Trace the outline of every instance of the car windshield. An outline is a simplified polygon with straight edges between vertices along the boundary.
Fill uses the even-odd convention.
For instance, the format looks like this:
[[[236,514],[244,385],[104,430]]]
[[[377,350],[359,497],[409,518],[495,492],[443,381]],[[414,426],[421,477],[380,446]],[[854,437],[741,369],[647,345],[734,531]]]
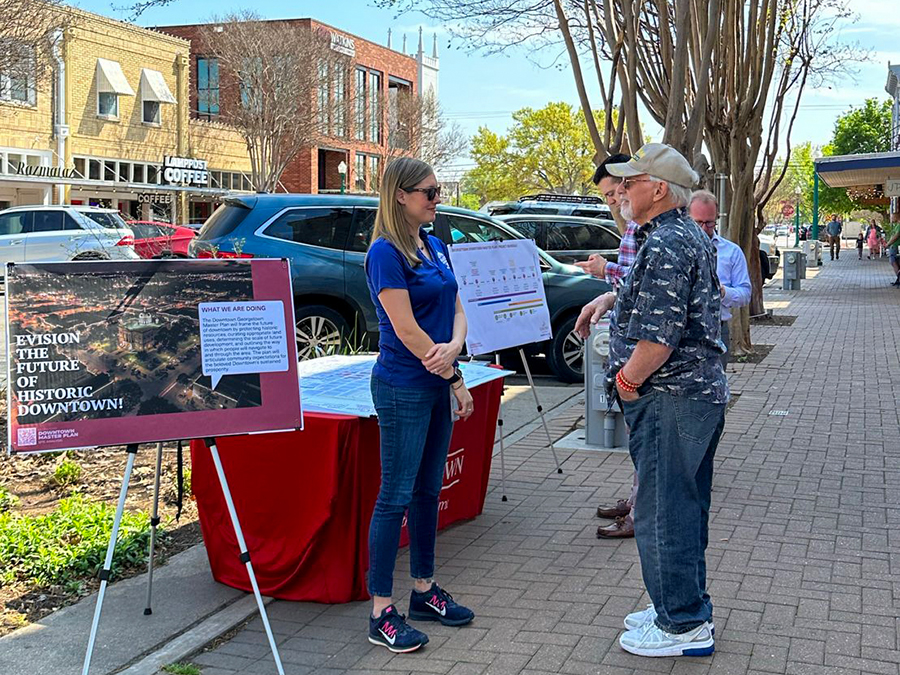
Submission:
[[[128,229],[128,226],[118,213],[112,212],[88,211],[79,211],[82,215],[86,216],[106,229]]]

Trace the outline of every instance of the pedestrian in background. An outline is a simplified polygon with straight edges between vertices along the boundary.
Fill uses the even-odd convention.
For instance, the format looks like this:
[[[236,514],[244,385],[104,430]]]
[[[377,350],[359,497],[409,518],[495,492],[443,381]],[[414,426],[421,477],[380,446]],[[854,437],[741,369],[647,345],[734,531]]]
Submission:
[[[717,253],[717,263],[716,270],[720,286],[721,302],[721,338],[726,350],[721,358],[723,369],[727,366],[731,349],[729,323],[732,317],[732,310],[749,304],[752,290],[746,258],[739,246],[716,233],[718,214],[718,203],[714,194],[706,190],[698,190],[692,194],[689,209],[690,216],[712,241]]]
[[[833,214],[832,219],[826,226],[826,231],[829,243],[831,260],[839,259],[841,247],[841,243],[842,223],[838,218],[837,214]]]
[[[865,239],[864,234],[861,230],[858,234],[856,241],[856,245],[858,252],[858,259],[860,260],[862,259],[864,244],[865,246]]]
[[[473,413],[473,400],[464,383],[456,360],[464,345],[467,327],[446,245],[439,239],[426,233],[422,226],[433,222],[441,194],[434,172],[425,162],[404,156],[387,165],[381,182],[379,205],[365,265],[368,285],[379,321],[379,354],[372,373],[371,386],[380,432],[381,482],[369,530],[369,592],[374,598],[367,639],[396,653],[415,651],[428,642],[428,636],[410,626],[392,602],[393,576],[403,519],[406,512],[410,544],[410,566],[414,584],[409,606],[410,618],[457,626],[471,622],[475,613],[459,604],[433,580],[439,498],[452,429],[451,399],[455,399],[455,415],[465,419]]]
[[[890,238],[886,243],[889,254],[890,263],[895,276],[895,280],[891,285],[896,287],[900,287],[900,252],[898,252],[898,243],[900,243],[900,212],[893,212],[889,218],[893,228],[893,232]]]
[[[699,178],[685,158],[668,145],[653,143],[643,146],[628,163],[609,165],[609,172],[624,179],[618,188],[622,216],[640,224],[637,257],[619,292],[610,320],[609,373],[630,428],[629,448],[640,482],[635,509],[635,531],[644,582],[653,604],[624,618],[627,630],[618,641],[623,650],[642,656],[710,655],[714,650],[711,600],[706,589],[706,554],[714,454],[723,429],[728,387],[720,359],[723,349],[720,337],[720,290],[716,270],[716,254],[712,242],[686,213],[692,190]]]
[[[578,267],[596,277],[604,279],[617,289],[630,269],[637,252],[635,236],[639,226],[633,221],[628,221],[620,244],[617,264],[610,262],[598,254],[592,254],[587,261],[574,263]],[[597,538],[630,538],[634,536],[633,507],[638,487],[638,481],[636,471],[633,476],[632,492],[627,499],[620,499],[612,506],[598,505],[596,516],[615,520],[610,525],[599,525],[596,531]],[[593,176],[593,181],[599,188],[607,204],[617,213],[619,212],[617,189],[622,179],[611,175],[606,168],[609,164],[628,162],[630,155],[617,154],[609,157],[598,166]]]
[[[882,235],[879,229],[873,220],[868,230],[868,236],[869,260],[873,257],[877,258],[881,252]]]
[[[618,256],[618,262],[614,263],[607,260],[599,254],[591,254],[587,261],[577,262],[574,264],[591,275],[605,280],[612,285],[617,288],[627,273],[636,255],[635,237],[638,227],[635,223],[628,221],[621,239]],[[606,168],[608,164],[627,162],[630,156],[622,154],[617,154],[609,157],[597,167],[592,179],[594,184],[598,186],[606,202],[615,213],[619,212],[616,191],[621,179],[610,175]]]

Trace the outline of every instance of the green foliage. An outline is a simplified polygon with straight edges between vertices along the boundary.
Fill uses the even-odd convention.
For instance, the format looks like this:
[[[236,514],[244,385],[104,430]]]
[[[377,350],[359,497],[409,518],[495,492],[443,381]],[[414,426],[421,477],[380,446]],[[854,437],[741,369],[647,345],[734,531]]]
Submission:
[[[595,190],[591,180],[594,169],[593,159],[595,151],[582,113],[567,103],[554,102],[541,109],[523,108],[513,113],[514,124],[504,137],[482,126],[471,142],[471,156],[477,166],[464,176],[464,187],[467,193],[475,194],[482,204],[489,201],[516,199],[523,194],[535,191],[586,194]],[[598,124],[602,126],[603,113],[595,112]]]
[[[0,513],[4,513],[8,511],[18,503],[18,499],[15,495],[11,494],[6,486],[0,485]]]
[[[842,115],[836,120],[831,143],[823,148],[823,155],[828,156],[885,152],[890,150],[891,103],[889,99],[880,102],[874,97],[865,101],[862,107],[852,109]],[[820,213],[827,214],[836,213],[845,215],[855,210],[868,207],[851,199],[844,188],[831,188],[820,183]]]
[[[65,487],[73,485],[79,481],[82,471],[82,467],[75,461],[65,458],[55,468],[51,481],[56,485],[60,487]]]
[[[162,670],[173,675],[200,675],[201,671],[199,667],[191,663],[174,663],[164,666]]]
[[[464,193],[460,195],[459,204],[460,207],[474,210],[478,210],[482,205],[478,195],[470,193]]]
[[[111,533],[115,509],[103,503],[93,502],[79,493],[60,501],[56,509],[48,514],[37,516],[0,513],[0,584],[8,584],[17,580],[42,585],[60,585],[75,591],[81,581],[94,576],[102,566]],[[148,514],[127,512],[123,514],[112,564],[112,574],[123,568],[144,563],[147,554],[150,532]]]

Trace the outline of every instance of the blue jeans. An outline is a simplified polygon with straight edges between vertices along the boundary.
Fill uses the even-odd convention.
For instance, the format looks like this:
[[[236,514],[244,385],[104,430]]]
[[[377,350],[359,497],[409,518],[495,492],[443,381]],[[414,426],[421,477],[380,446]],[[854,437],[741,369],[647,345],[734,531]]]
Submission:
[[[450,387],[394,387],[373,376],[371,387],[380,430],[381,484],[369,529],[369,593],[386,598],[392,595],[393,576],[404,513],[408,510],[407,523],[410,541],[411,577],[428,580],[434,573],[434,555],[437,525],[438,505],[452,429]]]
[[[644,582],[658,615],[657,626],[669,633],[678,634],[692,630],[712,618],[712,603],[706,589],[706,570],[705,553],[708,542],[708,520],[713,472],[713,459],[724,425],[725,404],[707,403],[652,390],[635,401],[623,403],[625,418],[630,428],[629,448],[638,476],[640,485],[634,510],[635,533]]]

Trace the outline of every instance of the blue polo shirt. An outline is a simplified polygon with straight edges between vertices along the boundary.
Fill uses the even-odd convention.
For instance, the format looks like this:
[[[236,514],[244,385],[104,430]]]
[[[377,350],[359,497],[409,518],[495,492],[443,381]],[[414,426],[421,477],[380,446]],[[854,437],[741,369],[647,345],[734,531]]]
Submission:
[[[371,244],[365,260],[365,265],[368,285],[379,323],[379,355],[372,375],[393,386],[404,387],[426,387],[449,386],[446,379],[427,371],[418,358],[405,346],[397,335],[378,297],[383,289],[404,289],[408,291],[413,315],[420,328],[436,343],[446,343],[452,339],[458,285],[450,266],[447,246],[439,239],[420,230],[420,236],[430,251],[431,261],[419,252],[421,264],[413,268],[393,244],[381,237]]]

